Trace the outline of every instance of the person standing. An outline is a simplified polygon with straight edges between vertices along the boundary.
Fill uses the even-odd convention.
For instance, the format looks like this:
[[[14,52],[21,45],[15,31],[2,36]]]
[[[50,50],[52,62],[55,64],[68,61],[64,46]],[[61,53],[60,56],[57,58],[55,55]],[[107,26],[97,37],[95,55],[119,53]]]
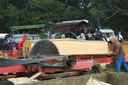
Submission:
[[[12,37],[10,37],[9,40],[7,48],[8,52],[8,56],[12,57],[13,53],[13,48],[16,48],[17,50],[17,46],[16,42],[14,42]]]
[[[7,56],[7,52],[8,44],[8,40],[4,39],[2,43],[1,49],[2,53],[2,56],[5,57]]]
[[[115,58],[114,59],[116,60],[116,71],[119,72],[120,72],[121,66],[121,64],[123,64],[125,68],[126,72],[128,72],[128,66],[125,59],[125,53],[121,43],[117,41],[117,40],[114,36],[113,38],[112,36],[111,41],[113,45],[113,52],[117,55],[113,57]]]
[[[123,40],[123,35],[122,37],[121,32],[118,32],[117,39],[121,44]]]
[[[29,40],[29,39],[27,34],[24,34],[24,39],[18,44],[19,52],[19,56],[23,55],[22,54],[22,51],[23,45],[25,41],[25,40]]]

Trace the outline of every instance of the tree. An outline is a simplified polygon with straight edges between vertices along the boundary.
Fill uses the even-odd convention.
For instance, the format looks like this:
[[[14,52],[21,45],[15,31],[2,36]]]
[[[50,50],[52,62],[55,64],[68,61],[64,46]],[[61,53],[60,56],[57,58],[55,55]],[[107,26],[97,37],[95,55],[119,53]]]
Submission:
[[[96,18],[99,17],[100,19],[101,24],[104,29],[104,27],[108,27],[112,28],[117,31],[121,31],[125,33],[126,34],[127,29],[128,31],[127,27],[128,21],[127,23],[128,15],[128,10],[127,12],[128,6],[128,1],[126,0],[0,0],[0,32],[7,32],[9,31],[9,27],[16,25],[20,25],[37,24],[52,22],[54,23],[67,20],[72,20],[87,19],[95,25],[96,25]]]
[[[9,31],[9,27],[16,25],[26,25],[33,24],[48,23],[50,21],[55,22],[62,21],[64,12],[65,10],[65,5],[57,1],[53,0],[4,0],[6,1],[2,0],[2,4],[7,4],[2,6],[1,5],[0,14],[0,28],[4,28],[6,32]],[[3,32],[3,30],[0,31]]]
[[[128,1],[126,0],[91,0],[92,5],[90,10],[90,14],[95,15],[99,15],[100,12],[101,15],[100,16],[102,19],[102,23],[107,26],[114,29],[116,32],[120,31],[124,32],[122,33],[127,36],[126,30],[127,31],[128,31],[127,27],[127,23],[128,24],[126,20],[128,19],[128,10],[127,12],[128,6]]]
[[[29,2],[29,4],[27,8],[27,11],[31,13],[35,13],[36,15],[35,14],[35,19],[38,19],[36,20],[40,22],[38,23],[46,23],[50,21],[54,22],[61,21],[62,20],[65,9],[65,5],[57,1],[53,0],[31,0],[33,1]]]

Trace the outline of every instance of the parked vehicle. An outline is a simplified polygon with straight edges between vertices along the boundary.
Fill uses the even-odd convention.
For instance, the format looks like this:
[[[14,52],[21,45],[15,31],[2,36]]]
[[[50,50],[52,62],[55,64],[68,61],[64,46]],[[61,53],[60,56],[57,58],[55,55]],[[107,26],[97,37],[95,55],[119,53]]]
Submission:
[[[12,36],[15,42],[17,43],[21,42],[24,37],[24,34],[13,34]],[[36,40],[40,39],[39,35],[35,34],[28,34],[28,36],[30,39],[31,40]]]
[[[8,36],[8,33],[0,33],[0,38],[4,39],[7,34]]]
[[[14,26],[10,27],[10,32],[11,30],[12,34],[25,34],[23,33],[32,34],[36,34],[40,36],[40,38],[44,39],[48,37],[47,34],[47,29],[44,28],[46,28],[46,24],[36,24],[34,25],[28,25],[18,26]]]
[[[101,29],[99,30],[103,33],[102,34],[107,41],[110,41],[110,37],[113,36],[115,36],[115,34],[113,30],[109,28],[110,29],[106,28],[103,28],[105,29]]]
[[[5,40],[6,36],[8,36],[8,33],[0,33],[0,50],[1,50],[3,43]]]

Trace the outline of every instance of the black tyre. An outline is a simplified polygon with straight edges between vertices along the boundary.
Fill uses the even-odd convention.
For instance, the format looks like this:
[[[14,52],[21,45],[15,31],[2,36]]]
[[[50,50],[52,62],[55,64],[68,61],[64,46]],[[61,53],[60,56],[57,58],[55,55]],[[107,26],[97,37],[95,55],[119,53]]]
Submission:
[[[77,37],[77,35],[73,32],[68,32],[64,33],[66,38],[71,38],[76,39]]]

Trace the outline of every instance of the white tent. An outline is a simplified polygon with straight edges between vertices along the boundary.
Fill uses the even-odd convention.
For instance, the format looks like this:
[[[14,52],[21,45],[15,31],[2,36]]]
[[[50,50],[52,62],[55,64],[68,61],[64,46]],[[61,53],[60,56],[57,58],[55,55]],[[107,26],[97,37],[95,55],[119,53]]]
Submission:
[[[91,77],[90,78],[87,83],[86,85],[111,85],[113,84],[109,84],[95,79]]]

